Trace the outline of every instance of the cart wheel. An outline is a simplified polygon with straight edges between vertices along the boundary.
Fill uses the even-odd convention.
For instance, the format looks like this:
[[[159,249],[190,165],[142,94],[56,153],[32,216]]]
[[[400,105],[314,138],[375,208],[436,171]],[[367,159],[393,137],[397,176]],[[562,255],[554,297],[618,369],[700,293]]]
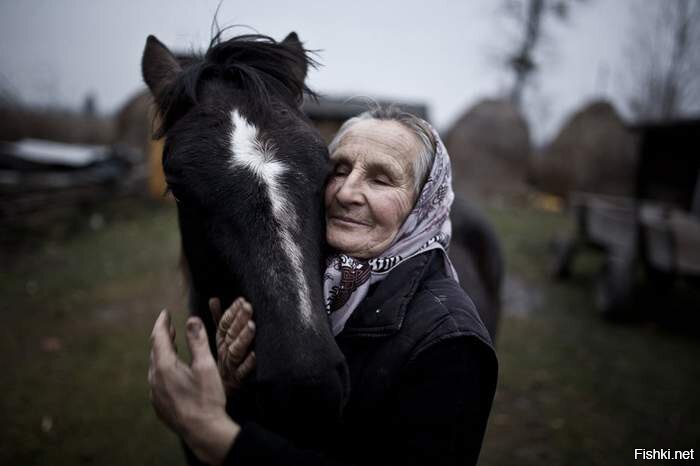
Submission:
[[[571,267],[577,248],[576,249],[577,243],[575,238],[565,238],[559,237],[551,240],[550,244],[551,256],[549,267],[550,275],[555,279],[565,279],[570,277],[571,273]]]
[[[634,264],[631,259],[619,257],[612,257],[607,260],[598,279],[596,287],[596,305],[601,316],[607,319],[615,319],[624,317],[629,315],[631,309],[634,280]]]

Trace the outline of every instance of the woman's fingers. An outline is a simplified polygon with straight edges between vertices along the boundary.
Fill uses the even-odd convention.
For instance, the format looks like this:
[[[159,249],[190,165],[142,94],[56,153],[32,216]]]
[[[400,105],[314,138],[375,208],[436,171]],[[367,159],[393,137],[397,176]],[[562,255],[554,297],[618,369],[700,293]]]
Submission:
[[[226,345],[229,346],[241,333],[252,319],[253,310],[251,305],[243,298],[239,298],[234,303],[237,307],[237,313],[227,332],[225,337]]]
[[[255,354],[252,350],[238,368],[236,372],[236,378],[241,381],[242,381],[252,372],[255,367],[256,360],[255,358]]]
[[[189,317],[186,323],[186,340],[189,347],[192,358],[192,370],[196,372],[199,371],[209,370],[216,367],[216,363],[210,350],[208,339],[203,323],[199,317]]]
[[[166,362],[171,362],[176,358],[173,343],[170,337],[169,329],[171,325],[171,321],[170,316],[167,310],[163,310],[159,315],[154,326],[151,336],[153,358],[154,364],[160,364]]]
[[[222,372],[222,379],[223,379],[227,394],[230,395],[235,391],[240,388],[245,379],[248,377],[255,368],[256,364],[256,358],[255,353],[251,350],[247,355],[241,364],[237,366],[233,365],[227,366]]]
[[[222,316],[217,326],[217,347],[220,352],[225,349],[224,343],[225,341],[227,332],[234,326],[238,326],[237,321],[241,309],[243,304],[243,298],[239,296],[231,305]]]
[[[252,320],[248,320],[248,322],[238,335],[237,337],[233,338],[232,342],[228,345],[228,358],[230,364],[239,365],[242,363],[255,336],[255,325]],[[231,333],[227,334],[227,339]]]
[[[212,315],[215,325],[219,326],[218,325],[222,317],[222,312],[220,299],[216,297],[211,297],[208,302],[210,311]]]
[[[178,351],[176,340],[176,330],[174,326],[171,321],[169,330],[169,334],[171,341],[174,350],[176,354]]]
[[[255,325],[252,319],[253,310],[251,304],[239,296],[222,315],[217,328],[217,338],[218,362],[219,371],[229,394],[239,387],[242,381],[255,367],[255,356],[250,350],[255,334]]]

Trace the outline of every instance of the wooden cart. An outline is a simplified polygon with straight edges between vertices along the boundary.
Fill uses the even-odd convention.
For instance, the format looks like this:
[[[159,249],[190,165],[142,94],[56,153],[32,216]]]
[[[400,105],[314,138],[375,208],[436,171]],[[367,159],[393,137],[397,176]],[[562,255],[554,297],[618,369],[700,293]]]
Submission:
[[[583,248],[595,248],[603,252],[606,257],[596,285],[596,303],[599,311],[606,317],[614,317],[629,311],[635,291],[640,280],[652,281],[656,285],[667,287],[679,278],[695,280],[700,278],[700,119],[663,124],[640,125],[635,128],[641,137],[634,197],[618,197],[589,193],[571,193],[569,206],[576,220],[576,230],[573,236],[555,243],[553,273],[558,279],[569,276],[575,255]]]

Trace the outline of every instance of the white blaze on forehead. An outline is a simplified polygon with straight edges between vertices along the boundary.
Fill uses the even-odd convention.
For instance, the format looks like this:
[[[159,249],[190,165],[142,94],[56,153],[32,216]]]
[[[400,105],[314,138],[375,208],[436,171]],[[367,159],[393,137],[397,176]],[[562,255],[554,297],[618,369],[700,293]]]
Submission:
[[[231,139],[233,156],[232,161],[232,165],[243,166],[251,170],[268,186],[277,184],[279,175],[286,169],[282,162],[274,160],[274,152],[270,146],[262,144],[258,138],[258,131],[256,127],[248,122],[237,110],[232,111],[233,133]]]
[[[288,169],[283,162],[274,159],[275,149],[273,145],[262,143],[258,137],[258,129],[240,114],[237,110],[232,110],[232,117],[233,128],[231,138],[231,154],[230,167],[235,168],[244,167],[254,173],[260,180],[266,188],[272,207],[273,214],[280,228],[279,233],[282,249],[289,259],[294,277],[297,282],[298,298],[303,321],[311,325],[311,305],[309,297],[309,291],[302,265],[302,256],[298,245],[293,239],[293,233],[299,229],[296,214],[293,207],[284,195],[281,185],[281,175]]]

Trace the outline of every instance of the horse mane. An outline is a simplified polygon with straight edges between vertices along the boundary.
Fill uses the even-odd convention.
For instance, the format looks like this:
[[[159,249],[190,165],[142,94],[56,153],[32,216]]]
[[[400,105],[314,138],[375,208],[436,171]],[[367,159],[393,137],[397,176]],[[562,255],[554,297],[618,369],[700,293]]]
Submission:
[[[203,83],[214,78],[222,79],[232,86],[245,89],[249,103],[259,105],[263,107],[269,105],[273,97],[281,98],[299,105],[305,94],[316,99],[316,94],[305,85],[303,75],[298,74],[300,69],[315,68],[319,65],[310,55],[311,50],[296,48],[284,42],[278,42],[269,36],[258,34],[244,34],[222,41],[220,32],[213,37],[205,55],[184,56],[178,58],[183,69],[172,83],[164,88],[160,95],[156,96],[160,109],[161,123],[154,136],[156,138],[163,137],[176,121],[192,106],[198,102],[200,91]]]

